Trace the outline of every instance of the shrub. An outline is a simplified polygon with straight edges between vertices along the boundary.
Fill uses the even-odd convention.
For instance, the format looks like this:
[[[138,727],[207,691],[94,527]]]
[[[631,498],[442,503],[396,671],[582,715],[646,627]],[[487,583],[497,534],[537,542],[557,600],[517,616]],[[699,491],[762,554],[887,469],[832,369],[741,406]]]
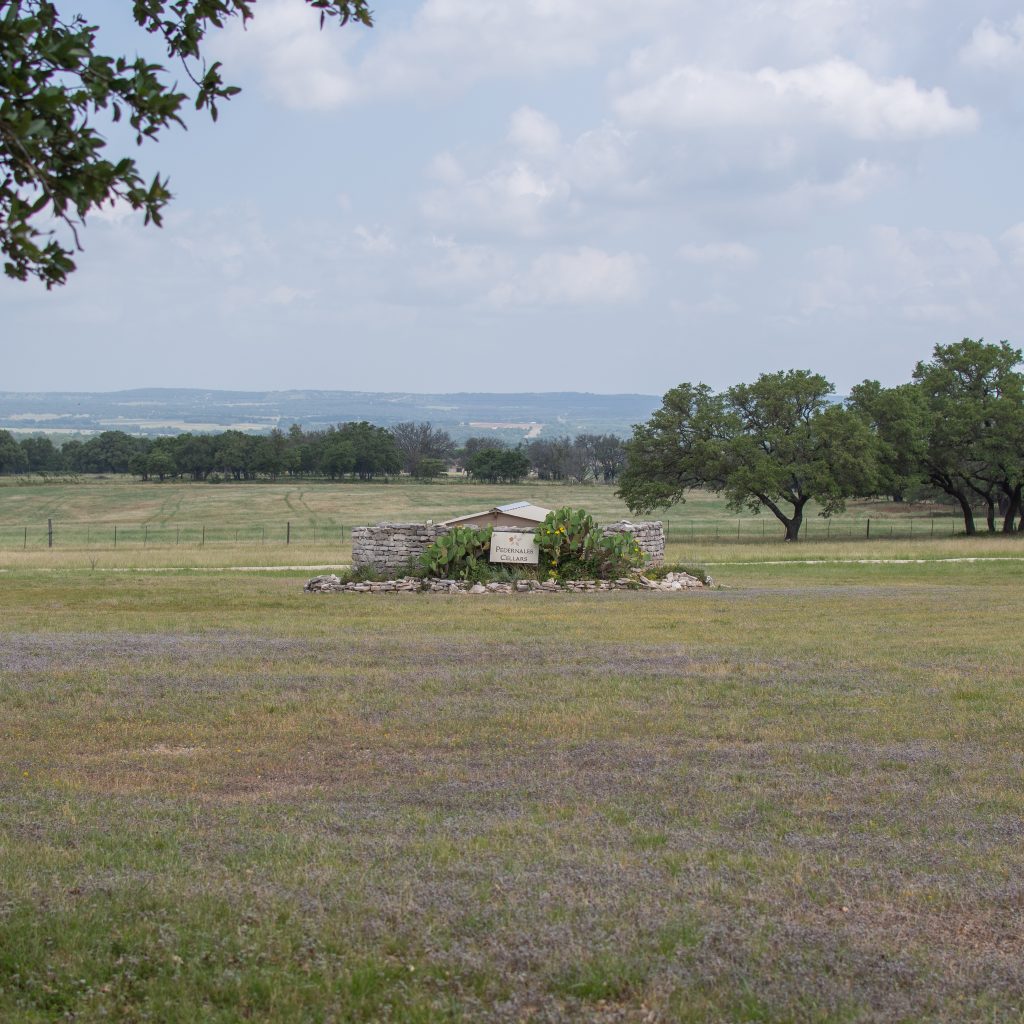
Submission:
[[[447,534],[437,539],[423,554],[420,561],[421,568],[427,575],[436,577],[469,579],[481,564],[487,565],[493,527],[479,528],[456,526]]]
[[[536,532],[536,539],[540,549],[540,569],[549,576],[565,579],[592,578],[615,578],[644,563],[644,555],[632,534],[624,533],[603,536],[600,528],[586,511],[566,507],[549,513]]]

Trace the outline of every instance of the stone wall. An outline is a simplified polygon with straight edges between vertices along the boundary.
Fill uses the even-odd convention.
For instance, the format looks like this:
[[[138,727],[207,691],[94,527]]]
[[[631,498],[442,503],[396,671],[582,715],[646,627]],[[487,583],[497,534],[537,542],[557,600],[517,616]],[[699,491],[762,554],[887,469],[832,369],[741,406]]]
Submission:
[[[352,560],[355,567],[371,567],[380,572],[403,570],[416,559],[439,537],[445,535],[450,531],[450,527],[438,524],[411,524],[381,523],[374,526],[356,527],[352,529]]]
[[[374,526],[355,527],[352,531],[352,560],[355,567],[371,567],[380,572],[402,571],[414,561],[439,537],[449,533],[450,527],[438,524],[409,524],[381,523]],[[630,523],[626,520],[603,527],[603,534],[631,532],[648,558],[647,565],[664,565],[665,539],[661,522]],[[513,530],[506,528],[510,532],[533,532],[528,530]]]
[[[660,566],[664,564],[665,552],[665,535],[661,521],[634,523],[624,520],[619,522],[605,526],[602,531],[605,536],[616,533],[628,532],[632,533],[639,546],[647,557],[646,565]]]

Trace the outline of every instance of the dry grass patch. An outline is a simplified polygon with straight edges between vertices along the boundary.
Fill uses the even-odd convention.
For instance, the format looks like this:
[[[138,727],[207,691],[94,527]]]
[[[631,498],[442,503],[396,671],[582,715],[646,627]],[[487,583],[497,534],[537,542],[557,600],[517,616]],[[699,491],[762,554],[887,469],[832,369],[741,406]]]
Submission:
[[[1021,879],[1024,875],[1019,632],[991,612],[1019,600],[1019,573],[1009,563],[970,566],[749,568],[751,587],[680,597],[624,593],[551,599],[351,598],[302,594],[300,578],[134,578],[119,584],[92,574],[11,575],[0,589],[0,704],[0,1018],[35,1021],[59,1019],[465,1021],[1012,1021],[1024,1014]]]

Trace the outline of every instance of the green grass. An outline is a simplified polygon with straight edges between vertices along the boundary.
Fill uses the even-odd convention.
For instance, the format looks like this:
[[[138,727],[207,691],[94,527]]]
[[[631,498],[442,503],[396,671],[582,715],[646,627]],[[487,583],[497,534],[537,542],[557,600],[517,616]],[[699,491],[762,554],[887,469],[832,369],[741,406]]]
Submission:
[[[714,572],[727,589],[705,593],[469,597],[304,595],[301,574],[121,574],[12,567],[0,582],[0,1020],[323,1021],[659,1020],[682,1021],[1019,1021],[1024,1009],[1019,883],[1024,868],[1020,674],[1024,644],[1008,610],[1020,604],[1020,565],[1016,561],[909,565],[843,563],[724,566]]]
[[[198,543],[205,525],[207,542],[243,540],[283,541],[287,522],[292,523],[293,537],[312,541],[314,524],[324,543],[332,543],[340,528],[382,521],[439,521],[521,498],[531,499],[546,507],[583,506],[602,522],[630,516],[612,485],[572,485],[535,481],[499,486],[458,481],[332,483],[323,481],[231,483],[146,482],[120,477],[82,477],[76,482],[0,477],[0,545],[17,547],[28,527],[30,544],[45,543],[47,519],[54,519],[58,540],[103,544],[112,543],[115,524],[122,544],[142,543],[146,526],[151,543]],[[827,522],[815,517],[814,507],[808,509],[805,528],[815,539],[859,539],[866,534],[866,519],[872,518],[875,535],[888,536],[948,536],[959,522],[946,505],[897,505],[881,502],[854,502],[848,511]],[[780,532],[773,517],[734,516],[719,496],[696,491],[685,503],[658,513],[680,542],[692,537],[753,542],[771,538]]]
[[[340,566],[351,560],[351,526],[384,521],[438,521],[525,496],[547,507],[583,506],[604,523],[630,516],[611,486],[573,486],[532,481],[512,488],[459,482],[331,483],[321,482],[228,484],[148,483],[116,478],[81,478],[80,482],[29,482],[0,477],[0,569],[25,567],[79,569],[269,566],[277,565]],[[940,506],[901,506],[878,502],[854,502],[847,512],[827,522],[808,512],[803,544],[785,544],[774,518],[731,515],[720,497],[697,492],[684,503],[657,514],[668,527],[668,559],[688,563],[816,558],[900,557],[927,558],[973,555],[1021,555],[1021,537],[982,536],[968,541],[953,535],[960,522]],[[47,520],[53,520],[53,548],[48,547]]]

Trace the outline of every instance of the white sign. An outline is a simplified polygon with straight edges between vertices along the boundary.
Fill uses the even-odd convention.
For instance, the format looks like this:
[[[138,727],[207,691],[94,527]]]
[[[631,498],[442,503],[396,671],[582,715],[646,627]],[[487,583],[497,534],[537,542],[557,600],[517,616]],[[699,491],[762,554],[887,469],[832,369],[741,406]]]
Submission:
[[[490,562],[495,563],[539,564],[539,549],[534,540],[534,535],[530,533],[523,533],[501,532],[495,531],[492,535],[490,547]]]

